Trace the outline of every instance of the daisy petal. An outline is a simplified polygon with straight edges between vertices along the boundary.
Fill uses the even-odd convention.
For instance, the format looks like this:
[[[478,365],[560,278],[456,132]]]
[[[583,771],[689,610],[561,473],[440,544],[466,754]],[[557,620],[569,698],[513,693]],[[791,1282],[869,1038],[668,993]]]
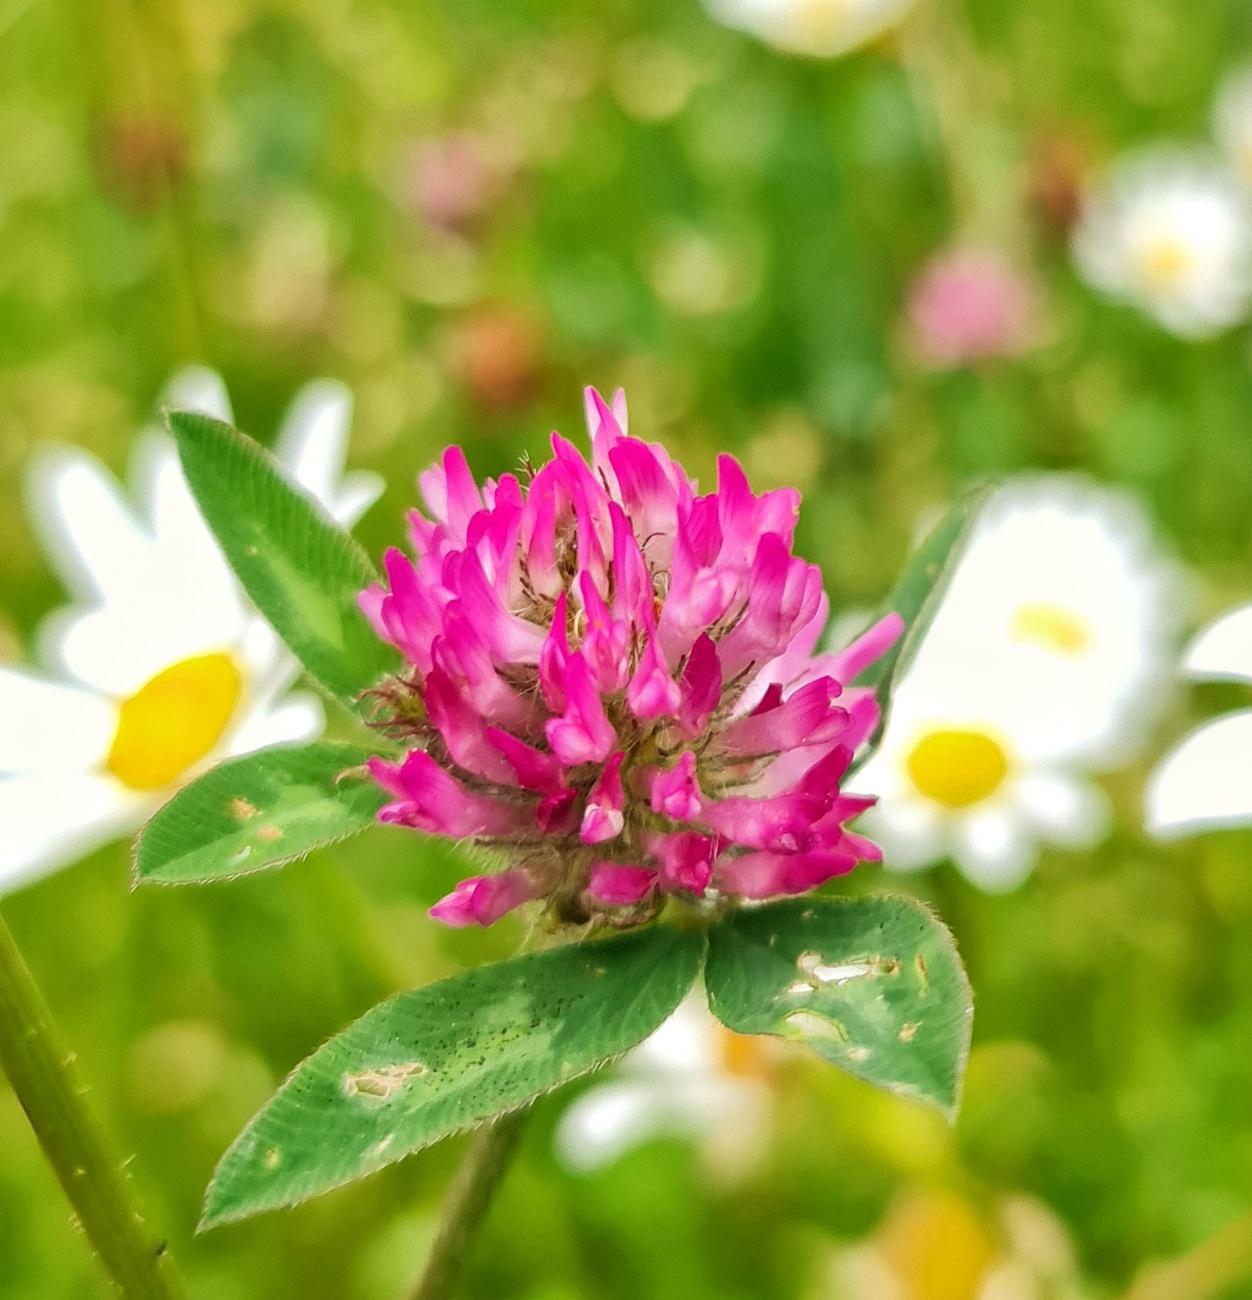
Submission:
[[[1029,874],[1035,864],[1038,852],[1012,811],[1006,808],[992,807],[968,816],[953,828],[953,856],[960,869],[973,884],[990,893],[1006,893],[1017,887]]]
[[[1047,841],[1070,849],[1087,849],[1098,843],[1107,835],[1111,822],[1111,811],[1107,798],[1099,788],[1090,782],[1055,773],[1033,773],[1022,777],[1018,784],[1018,803]]]
[[[892,871],[913,871],[931,864],[946,856],[948,836],[938,811],[926,801],[902,799],[896,802],[881,804],[865,813],[857,825],[859,830],[868,835],[883,849],[883,866]]]
[[[19,670],[0,667],[0,716],[5,720],[0,732],[0,773],[42,774],[81,772],[105,761],[119,721],[115,707],[99,695]]]
[[[384,485],[380,477],[370,473],[360,472],[344,477],[344,468],[354,403],[351,391],[338,380],[322,379],[306,385],[296,396],[288,410],[275,445],[276,455],[294,479],[324,505],[339,523],[349,525],[355,522],[381,494]]]
[[[661,1136],[704,1138],[713,1136],[726,1125],[738,1126],[760,1114],[760,1093],[765,1087],[759,1080],[724,1078],[711,1075],[687,1078],[648,1077],[616,1080],[595,1086],[578,1098],[565,1112],[555,1134],[556,1151],[562,1163],[573,1172],[585,1173],[604,1168],[638,1145]]]
[[[664,1129],[667,1109],[667,1090],[657,1080],[618,1080],[598,1085],[578,1098],[565,1110],[555,1134],[557,1156],[570,1171],[584,1173],[605,1167],[618,1159],[628,1150]]]
[[[1215,828],[1252,824],[1252,773],[1247,760],[1252,748],[1252,710],[1242,710],[1217,719],[1192,732],[1167,754],[1153,774],[1145,792],[1145,818],[1147,831],[1157,838],[1166,839]]]
[[[112,474],[94,457],[77,449],[60,448],[43,451],[32,463],[28,479],[29,510],[52,561],[70,589],[86,600],[106,599],[133,590],[138,579],[152,568],[154,547],[151,539],[142,529]]]
[[[1225,679],[1252,680],[1252,603],[1235,609],[1218,618],[1200,633],[1187,651],[1183,661],[1183,670],[1188,676],[1199,679],[1220,680]]]
[[[212,604],[233,612],[240,603],[235,579],[186,484],[174,442],[164,434],[151,434],[140,441],[134,456],[134,478],[150,512],[162,582],[175,590],[195,588],[198,604]]]
[[[242,609],[228,622],[220,610],[199,606],[193,591],[165,593],[148,590],[84,614],[70,609],[52,615],[40,629],[40,649],[46,659],[104,694],[122,697],[133,694],[159,672],[194,655],[230,651],[241,635]]]
[[[312,740],[323,731],[325,723],[325,714],[320,700],[309,693],[292,694],[274,709],[257,711],[242,724],[229,741],[229,755],[236,756],[273,745],[294,744]]]
[[[227,423],[233,423],[233,412],[225,382],[217,372],[205,366],[186,366],[175,372],[165,386],[158,400],[158,406],[163,408],[196,411]]]
[[[330,512],[337,522],[346,527],[354,525],[380,497],[385,489],[384,479],[371,471],[359,470],[344,476],[329,504]]]
[[[160,801],[126,791],[120,784],[105,777],[83,774],[67,776],[61,773],[0,779],[0,892],[7,892],[72,862],[126,832],[137,828]]]
[[[717,1061],[720,1048],[719,1035],[724,1032],[711,1016],[702,996],[689,996],[656,1031],[628,1055],[622,1066],[624,1071],[638,1071],[647,1075],[694,1076],[710,1070],[710,1063]]]

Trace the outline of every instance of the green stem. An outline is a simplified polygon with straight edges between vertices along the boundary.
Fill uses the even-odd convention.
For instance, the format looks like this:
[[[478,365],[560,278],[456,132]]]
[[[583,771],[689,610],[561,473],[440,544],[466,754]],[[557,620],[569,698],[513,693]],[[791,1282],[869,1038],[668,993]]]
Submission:
[[[465,1264],[475,1235],[508,1168],[516,1149],[527,1110],[522,1109],[498,1116],[476,1131],[445,1198],[436,1235],[412,1300],[447,1300]]]
[[[105,1131],[83,1097],[86,1091],[74,1067],[74,1057],[61,1044],[49,1012],[7,926],[0,915],[0,1063],[86,1235],[121,1296],[128,1300],[184,1300],[186,1295],[168,1252],[142,1219],[133,1188],[110,1149]]]
[[[932,111],[951,191],[955,239],[986,244],[1015,256],[1028,256],[1032,241],[1023,200],[1021,145],[1014,132],[1004,126],[1006,115],[1001,93],[982,60],[965,14],[963,0],[921,0],[901,28],[902,60]]]

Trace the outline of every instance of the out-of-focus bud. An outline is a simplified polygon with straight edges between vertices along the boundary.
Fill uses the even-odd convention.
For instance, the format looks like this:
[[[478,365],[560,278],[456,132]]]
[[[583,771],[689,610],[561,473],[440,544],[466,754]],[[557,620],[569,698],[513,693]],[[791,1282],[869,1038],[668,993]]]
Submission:
[[[1028,165],[1028,198],[1039,223],[1048,235],[1058,240],[1066,237],[1080,215],[1084,180],[1091,162],[1090,151],[1084,142],[1075,136],[1058,132],[1040,134],[1033,140]]]
[[[953,368],[991,359],[1016,355],[1028,349],[1036,335],[1037,302],[1034,286],[1001,255],[985,250],[955,249],[940,253],[927,264],[910,291],[907,312],[912,344],[924,363],[941,368]]]
[[[455,374],[480,404],[492,410],[508,409],[524,401],[534,389],[541,368],[542,352],[540,331],[532,318],[512,306],[498,305],[485,308],[462,319],[453,329],[449,338],[450,363]]]
[[[96,146],[98,166],[107,187],[133,209],[144,213],[154,209],[166,193],[178,186],[186,173],[188,160],[188,139],[182,125],[171,118],[135,116],[116,116],[103,122],[97,131]]]
[[[432,226],[444,230],[462,230],[482,216],[501,192],[507,180],[508,167],[484,138],[469,131],[454,131],[442,136],[421,141],[414,146],[404,170],[403,196],[405,202]]]

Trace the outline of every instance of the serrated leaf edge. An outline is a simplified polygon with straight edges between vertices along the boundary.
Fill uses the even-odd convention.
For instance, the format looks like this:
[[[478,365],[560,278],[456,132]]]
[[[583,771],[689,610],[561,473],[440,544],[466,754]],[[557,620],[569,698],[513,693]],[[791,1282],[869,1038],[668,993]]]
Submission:
[[[658,1023],[628,1046],[536,1092],[518,1104],[458,1126],[407,1150],[364,1173],[350,1175],[293,1199],[255,1209],[217,1214],[210,1213],[210,1204],[221,1175],[223,1165],[231,1153],[253,1130],[275,1100],[292,1082],[307,1062],[336,1038],[366,1016],[417,990],[402,990],[366,1011],[349,1025],[333,1034],[292,1069],[267,1101],[245,1125],[218,1161],[205,1192],[204,1207],[194,1234],[200,1235],[215,1228],[243,1221],[261,1214],[294,1208],[320,1196],[368,1177],[443,1140],[474,1131],[494,1118],[520,1110],[575,1081],[614,1064],[648,1038],[677,1008],[701,977],[707,956],[707,931],[689,931],[701,935],[701,947],[691,981]],[[544,954],[531,953],[507,960],[524,961]],[[445,978],[454,979],[466,971]]]
[[[962,1104],[965,1076],[971,1048],[974,1006],[974,992],[952,930],[927,903],[913,896],[897,893],[877,893],[857,896],[817,897],[807,900],[812,905],[846,907],[864,900],[900,903],[923,915],[942,936],[954,961],[962,1004],[961,1008],[959,1049],[956,1062],[954,1097],[952,1105],[945,1105],[902,1088],[861,1079],[867,1085],[877,1090],[923,1102],[940,1110],[950,1125],[955,1125]],[[742,1033],[728,1024],[719,1013],[712,996],[708,996],[709,1009],[723,1026],[734,1033]],[[802,898],[772,900],[794,906]],[[773,904],[767,903],[758,908],[749,909],[756,912],[767,910]],[[756,1036],[786,1038],[773,1033]],[[732,912],[725,920],[732,920],[739,912]],[[860,1078],[849,1070],[842,1070],[851,1077]]]
[[[234,762],[240,762],[266,752],[310,748],[314,745],[340,745],[344,748],[364,752],[363,748],[344,742],[315,741],[308,745],[291,745],[279,744],[263,747],[219,762],[174,792],[147,820],[136,835],[130,849],[130,887],[132,891],[148,886],[177,889],[185,886],[212,885],[231,882],[301,861],[323,848],[337,844],[369,830],[378,824],[375,819],[354,829],[329,836],[297,852],[271,859],[252,867],[243,867],[237,871],[199,878],[167,879],[157,875],[144,875],[140,869],[140,856],[145,838],[154,820],[171,804],[200,781]]]

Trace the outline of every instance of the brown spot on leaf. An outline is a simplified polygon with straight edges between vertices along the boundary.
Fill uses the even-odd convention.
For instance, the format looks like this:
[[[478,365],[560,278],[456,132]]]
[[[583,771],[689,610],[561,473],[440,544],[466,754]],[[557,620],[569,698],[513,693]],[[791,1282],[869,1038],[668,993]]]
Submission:
[[[235,796],[230,799],[228,806],[230,814],[236,821],[245,821],[260,814],[260,810],[248,800],[241,796]]]
[[[428,1073],[427,1068],[423,1063],[415,1061],[404,1063],[382,1066],[355,1074],[345,1073],[342,1079],[342,1089],[346,1097],[366,1103],[382,1104],[391,1100],[412,1079]]]
[[[257,839],[266,842],[274,842],[282,838],[284,834],[282,829],[273,825],[267,825],[258,829],[256,833]]]

